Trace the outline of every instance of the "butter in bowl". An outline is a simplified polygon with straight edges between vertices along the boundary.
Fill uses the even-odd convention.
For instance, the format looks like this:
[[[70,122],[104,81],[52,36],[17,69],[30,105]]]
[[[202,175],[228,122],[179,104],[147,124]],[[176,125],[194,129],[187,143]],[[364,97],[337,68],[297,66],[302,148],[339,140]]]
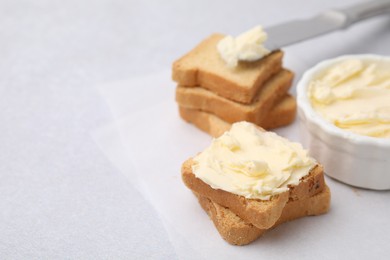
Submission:
[[[390,57],[374,55],[349,55],[321,62],[306,72],[297,85],[298,116],[302,130],[302,141],[313,156],[323,163],[327,175],[342,182],[359,187],[378,190],[386,190],[390,188]]]

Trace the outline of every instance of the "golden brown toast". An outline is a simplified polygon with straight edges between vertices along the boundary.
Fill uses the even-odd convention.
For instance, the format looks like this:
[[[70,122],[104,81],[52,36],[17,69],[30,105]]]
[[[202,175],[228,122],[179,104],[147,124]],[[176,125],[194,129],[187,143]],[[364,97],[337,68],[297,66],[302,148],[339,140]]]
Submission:
[[[265,233],[268,229],[259,229],[250,223],[245,221],[232,212],[231,210],[216,203],[205,197],[195,194],[197,197],[201,206],[207,213],[222,237],[224,239],[229,243],[235,245],[245,245],[251,243]],[[329,210],[330,204],[330,190],[326,185],[324,190],[316,195],[298,200],[291,200],[287,202],[278,220],[271,228],[273,228],[281,224],[301,217],[324,214]]]
[[[190,88],[181,86],[176,87],[176,100],[179,106],[208,112],[217,116],[228,123],[232,123],[240,121],[246,121],[261,125],[261,123],[268,114],[272,107],[285,96],[292,83],[293,77],[293,72],[283,69],[268,80],[256,95],[253,102],[250,104],[241,104],[222,97],[201,87]]]
[[[217,51],[216,44],[225,36],[221,34],[213,34],[202,42],[188,53],[173,63],[172,70],[172,79],[180,85],[187,87],[194,87],[199,86],[208,89],[217,94],[228,99],[247,104],[251,103],[254,99],[257,93],[269,78],[281,70],[283,54],[281,51],[276,51],[255,62],[240,62],[236,68],[228,68],[225,63],[220,57]]]
[[[199,110],[191,109],[184,107],[179,107],[179,112],[181,117],[186,121],[193,124],[200,129],[204,131],[214,137],[218,137],[226,131],[230,129],[231,124],[225,121],[213,114]],[[256,125],[258,125],[265,129],[271,129],[287,125],[291,123],[295,120],[297,106],[294,98],[288,94],[277,103],[268,113],[266,117],[260,122]]]
[[[289,200],[297,200],[317,194],[323,190],[325,185],[322,166],[318,164],[310,171],[310,173],[301,179],[299,185],[290,187],[289,191],[284,192],[274,196],[269,200],[250,199],[219,189],[214,189],[200,179],[196,177],[192,171],[193,159],[189,159],[182,164],[182,179],[186,186],[194,192],[211,200],[229,209],[241,218],[246,221],[261,229],[268,229],[274,225],[281,215],[283,209]]]

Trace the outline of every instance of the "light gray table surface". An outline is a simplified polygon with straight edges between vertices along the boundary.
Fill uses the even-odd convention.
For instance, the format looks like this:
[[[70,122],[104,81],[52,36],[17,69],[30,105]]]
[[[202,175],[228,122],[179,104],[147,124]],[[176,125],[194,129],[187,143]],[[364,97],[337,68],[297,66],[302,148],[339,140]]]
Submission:
[[[0,259],[176,259],[175,252],[159,219],[155,217],[155,211],[116,168],[104,156],[91,137],[90,132],[109,121],[111,114],[95,87],[100,84],[166,70],[174,60],[190,49],[203,38],[214,32],[237,34],[258,24],[268,26],[292,19],[308,17],[331,7],[342,7],[359,2],[355,0],[335,1],[284,0],[262,1],[210,1],[202,0],[190,1],[52,0],[23,1],[19,0],[0,0],[0,230]],[[337,32],[284,49],[310,66],[324,59],[344,54],[363,53],[390,54],[390,17],[379,17],[362,23],[346,31]],[[134,88],[134,95],[129,97],[129,102],[134,104],[134,110],[147,107],[151,101],[159,99],[150,92],[150,100],[137,99],[137,86],[128,86]]]

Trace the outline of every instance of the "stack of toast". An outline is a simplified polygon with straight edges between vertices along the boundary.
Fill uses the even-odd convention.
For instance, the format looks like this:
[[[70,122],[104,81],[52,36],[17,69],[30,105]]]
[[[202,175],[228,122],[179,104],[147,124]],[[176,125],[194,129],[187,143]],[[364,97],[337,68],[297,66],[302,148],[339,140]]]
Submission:
[[[328,211],[330,204],[330,193],[329,188],[325,184],[322,166],[318,164],[311,170],[309,174],[302,178],[297,186],[291,186],[288,191],[274,196],[269,200],[250,199],[219,189],[214,189],[200,179],[195,176],[192,170],[193,160],[189,159],[182,165],[182,178],[187,187],[190,188],[197,198],[201,206],[207,213],[222,237],[229,243],[235,245],[245,245],[251,243],[262,235],[268,230],[273,228],[285,222],[306,216],[323,214]]]
[[[265,129],[271,129],[289,124],[295,119],[296,111],[296,100],[287,93],[292,84],[294,73],[282,67],[283,51],[272,52],[258,61],[250,62],[240,62],[237,67],[233,68],[228,67],[219,55],[216,46],[225,35],[219,34],[213,34],[188,53],[174,63],[172,77],[178,84],[176,91],[176,100],[179,105],[179,111],[182,118],[215,137],[226,131],[232,123],[243,121],[251,122]]]
[[[283,52],[279,50],[271,52],[259,60],[253,61],[240,61],[236,67],[229,67],[221,57],[217,49],[218,42],[226,36],[219,34],[213,34],[181,58],[174,62],[172,77],[178,84],[176,90],[176,99],[181,117],[214,137],[218,137],[230,129],[233,123],[244,121],[256,124],[258,129],[271,129],[287,125],[294,121],[296,113],[296,101],[288,92],[292,84],[294,74],[287,69],[283,68]],[[297,185],[292,185],[285,181],[286,191],[271,196],[269,200],[249,198],[211,186],[196,176],[193,170],[197,163],[195,158],[191,158],[182,164],[182,178],[185,184],[196,196],[201,206],[208,214],[221,236],[229,243],[235,245],[245,245],[255,240],[267,231],[285,222],[305,216],[318,215],[328,212],[330,204],[330,192],[325,183],[322,165],[314,163],[309,173],[300,179]],[[258,183],[263,181],[261,177]]]

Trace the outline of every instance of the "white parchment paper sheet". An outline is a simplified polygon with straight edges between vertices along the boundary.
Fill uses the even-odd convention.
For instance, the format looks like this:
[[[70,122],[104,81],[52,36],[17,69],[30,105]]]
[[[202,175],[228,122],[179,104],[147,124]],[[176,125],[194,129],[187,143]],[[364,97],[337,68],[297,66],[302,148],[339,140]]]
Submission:
[[[211,222],[198,204],[195,198],[181,181],[180,170],[182,162],[205,148],[212,138],[180,119],[174,99],[174,83],[170,81],[170,72],[166,71],[158,74],[102,86],[101,91],[112,111],[115,119],[112,124],[95,132],[95,139],[107,156],[132,182],[158,211],[166,227],[179,258],[237,258],[244,259],[261,256],[274,259],[295,258],[334,258],[340,255],[351,257],[364,257],[383,256],[390,252],[386,242],[390,239],[390,225],[388,219],[390,215],[389,203],[390,192],[379,192],[356,189],[326,178],[332,192],[332,207],[329,213],[321,216],[304,218],[279,226],[248,246],[242,247],[232,246],[222,240]],[[140,86],[138,96],[150,105],[144,105],[145,109],[134,112],[134,104],[126,103],[126,96],[134,94],[134,85]],[[276,130],[278,133],[295,141],[299,140],[299,130],[296,121],[293,125]],[[287,59],[290,67],[301,67],[297,62]],[[135,172],[128,165],[133,164]]]

